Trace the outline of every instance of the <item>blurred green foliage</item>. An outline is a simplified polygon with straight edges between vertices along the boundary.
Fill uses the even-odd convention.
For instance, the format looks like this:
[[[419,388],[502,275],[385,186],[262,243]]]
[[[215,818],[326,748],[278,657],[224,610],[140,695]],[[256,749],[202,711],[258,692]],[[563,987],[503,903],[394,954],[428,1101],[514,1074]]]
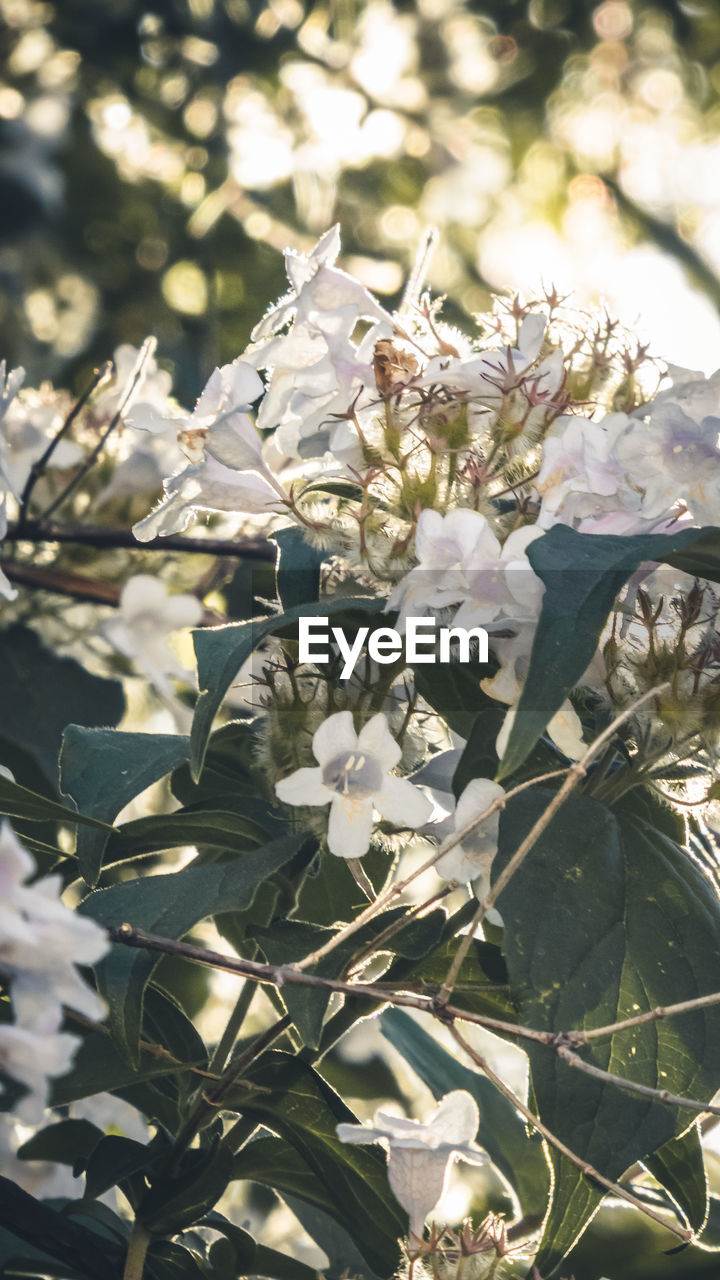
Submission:
[[[537,216],[559,229],[572,200],[591,200],[632,237],[648,238],[679,259],[716,299],[706,198],[694,209],[682,189],[643,192],[642,173],[617,138],[601,146],[575,126],[591,99],[621,122],[687,143],[708,144],[720,132],[720,10],[715,3],[608,1],[596,6],[577,0],[423,0],[419,3],[337,0],[327,6],[295,0],[56,0],[0,0],[0,184],[0,354],[27,365],[30,381],[46,377],[78,383],[117,346],[155,332],[181,398],[193,398],[212,366],[239,353],[266,304],[285,289],[280,254],[285,243],[305,248],[330,221],[341,219],[346,257],[369,286],[393,301],[427,222],[443,232],[432,282],[470,311],[486,306],[485,250],[499,221],[513,213],[519,229]],[[502,279],[503,243],[492,258],[492,285]]]

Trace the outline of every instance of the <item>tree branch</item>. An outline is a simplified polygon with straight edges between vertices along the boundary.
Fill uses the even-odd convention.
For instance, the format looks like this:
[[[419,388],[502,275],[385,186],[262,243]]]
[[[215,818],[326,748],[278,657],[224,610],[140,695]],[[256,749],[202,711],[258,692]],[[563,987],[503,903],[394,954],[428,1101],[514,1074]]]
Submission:
[[[180,552],[275,563],[277,553],[275,545],[264,539],[238,540],[167,535],[148,542],[139,542],[129,530],[90,525],[74,525],[36,520],[27,522],[22,526],[17,522],[9,522],[6,539],[38,543],[80,544],[101,549],[123,549],[143,553],[149,551]]]
[[[677,1236],[686,1244],[693,1240],[693,1231],[675,1225],[640,1200],[623,1186],[608,1179],[589,1163],[578,1156],[567,1146],[526,1106],[490,1067],[486,1060],[478,1054],[454,1025],[450,1025],[449,1029],[453,1037],[475,1064],[498,1090],[548,1142],[564,1155],[586,1176],[599,1184]]]

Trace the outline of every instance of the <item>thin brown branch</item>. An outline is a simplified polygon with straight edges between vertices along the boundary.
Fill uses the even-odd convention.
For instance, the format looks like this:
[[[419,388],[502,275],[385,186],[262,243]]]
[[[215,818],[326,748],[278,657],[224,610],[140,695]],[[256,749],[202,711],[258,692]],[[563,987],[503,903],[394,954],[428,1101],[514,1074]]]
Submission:
[[[690,1110],[699,1113],[708,1113],[720,1116],[720,1106],[676,1095],[667,1090],[646,1086],[598,1067],[588,1062],[567,1045],[559,1044],[555,1047],[558,1055],[570,1066],[594,1078],[630,1092],[659,1101],[664,1104]]]
[[[504,807],[508,799],[521,792],[544,781],[567,774],[567,767],[546,773],[520,784],[494,801],[483,811],[454,833],[438,847],[428,859],[403,879],[395,883],[351,921],[341,927],[331,939],[297,963],[295,967],[301,971],[313,966],[321,958],[376,916],[405,891],[409,885],[433,866],[495,812]]]
[[[514,1093],[490,1067],[486,1060],[473,1048],[455,1026],[451,1025],[449,1029],[455,1040],[475,1064],[498,1090],[523,1116],[527,1122],[539,1132],[546,1141],[569,1159],[585,1176],[599,1184],[680,1238],[683,1242],[688,1243],[693,1239],[693,1231],[679,1227],[645,1204],[623,1186],[608,1179],[592,1165],[580,1157],[561,1141]]]
[[[562,1039],[574,1046],[611,1035],[647,1023],[709,1007],[720,1003],[720,991],[688,1000],[665,1006],[658,1006],[646,1012],[612,1024],[586,1030],[571,1031],[567,1033],[562,1033]]]
[[[110,377],[113,368],[112,361],[108,361],[96,371],[88,386],[73,405],[59,429],[42,454],[32,465],[20,498],[18,524],[19,528],[25,523],[32,495],[37,484],[45,473],[55,451],[70,429],[94,392]]]
[[[70,573],[47,566],[28,564],[14,560],[0,560],[0,568],[11,582],[71,598],[83,602],[118,607],[121,588],[115,584],[98,579],[92,579],[78,574]]]
[[[142,379],[146,365],[153,355],[156,345],[156,338],[147,338],[140,349],[129,380],[116,410],[95,446],[64,489],[54,499],[43,513],[42,520],[47,521],[50,517],[74,492],[94,465],[103,449],[107,440],[122,420],[122,415],[130,405]]]
[[[302,972],[293,965],[273,965],[233,957],[133,928],[130,924],[126,923],[108,929],[111,940],[122,945],[179,956],[192,962],[239,975],[254,981],[280,988],[287,984],[322,989],[349,997],[406,1007],[436,1015],[434,998],[430,996],[414,995],[404,991],[393,991],[380,984],[344,981]],[[550,1045],[554,1038],[552,1033],[519,1026],[510,1022],[447,1006],[442,1015],[443,1020],[455,1017],[503,1034],[528,1039]]]
[[[34,543],[76,544],[90,546],[99,550],[122,549],[143,553],[147,551],[178,552],[252,560],[274,563],[277,553],[276,545],[264,539],[250,540],[219,539],[178,535],[167,535],[148,542],[138,542],[130,529],[115,529],[104,526],[64,524],[44,521],[26,521],[22,529],[16,521],[8,523],[7,538]]]

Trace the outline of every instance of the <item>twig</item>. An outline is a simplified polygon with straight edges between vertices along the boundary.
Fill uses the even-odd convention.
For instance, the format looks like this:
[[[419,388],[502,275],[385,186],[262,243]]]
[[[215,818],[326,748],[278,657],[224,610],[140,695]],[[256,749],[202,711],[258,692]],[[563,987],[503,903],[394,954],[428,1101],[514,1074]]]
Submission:
[[[598,1067],[582,1058],[568,1045],[558,1044],[555,1048],[557,1053],[569,1066],[604,1082],[611,1083],[617,1087],[658,1101],[668,1105],[683,1108],[701,1113],[707,1113],[720,1116],[720,1106],[676,1095],[667,1090],[646,1086]]]
[[[211,1091],[202,1094],[197,1104],[179,1133],[173,1145],[172,1160],[174,1170],[176,1173],[182,1153],[186,1150],[201,1127],[205,1118],[222,1105],[223,1099],[248,1066],[263,1054],[268,1047],[290,1026],[291,1018],[286,1013],[250,1044],[247,1049],[228,1065],[217,1084]]]
[[[29,587],[43,590],[84,602],[119,607],[120,587],[112,583],[44,566],[23,563],[13,560],[0,560],[0,568],[10,581]]]
[[[242,976],[251,980],[281,988],[286,984],[322,989],[349,997],[412,1008],[431,1014],[436,1013],[434,997],[413,995],[403,991],[392,991],[381,984],[367,983],[353,983],[302,972],[293,965],[274,965],[233,957],[133,928],[130,924],[125,923],[108,929],[110,939],[119,944],[183,957],[189,961]],[[455,1017],[510,1036],[515,1036],[551,1045],[555,1037],[553,1033],[524,1027],[499,1019],[448,1006],[442,1014],[442,1020]]]
[[[70,481],[44,512],[41,518],[44,522],[69,498],[95,463],[109,437],[120,422],[123,414],[130,404],[143,376],[146,364],[152,356],[156,346],[156,338],[147,338],[140,349],[129,381],[116,410],[92,451]]]
[[[618,1022],[595,1028],[562,1033],[562,1038],[572,1045],[576,1045],[605,1037],[630,1028],[669,1017],[691,1012],[720,1003],[720,991],[688,1000],[665,1006],[658,1006],[653,1009]]]
[[[425,901],[414,906],[399,919],[395,920],[377,935],[351,959],[347,977],[351,978],[361,970],[365,960],[382,949],[389,940],[409,926],[412,921],[421,918],[454,890],[454,882],[451,882]]]
[[[474,1063],[487,1077],[499,1091],[547,1141],[564,1155],[589,1178],[595,1181],[679,1237],[683,1242],[688,1243],[693,1239],[693,1232],[669,1222],[661,1215],[642,1202],[623,1186],[608,1179],[589,1163],[578,1156],[568,1147],[534,1114],[494,1072],[484,1058],[478,1054],[454,1025],[450,1025],[449,1029],[453,1037]]]
[[[495,812],[504,807],[509,798],[529,788],[549,779],[564,775],[568,772],[567,767],[549,772],[522,783],[490,803],[487,808],[454,833],[436,849],[427,860],[402,880],[395,883],[357,916],[341,928],[331,939],[293,966],[301,971],[313,965],[378,914],[397,897],[417,878],[431,868],[448,852],[456,846]]]
[[[96,371],[88,386],[74,404],[65,418],[61,426],[40,457],[32,465],[19,501],[19,512],[17,525],[20,529],[25,522],[32,494],[37,483],[43,476],[56,449],[67,434],[80,413],[92,395],[111,375],[113,366],[112,361],[108,361]]]
[[[586,1062],[573,1049],[582,1038],[606,1034],[662,1016],[720,1002],[720,993],[649,1013],[606,1028],[597,1028],[590,1032],[574,1031],[558,1033],[531,1028],[438,1002],[437,998],[394,989],[388,984],[344,981],[301,972],[294,965],[274,965],[233,957],[133,928],[129,923],[108,929],[111,940],[124,945],[182,957],[192,962],[240,975],[247,979],[281,988],[285,985],[296,985],[325,990],[348,997],[415,1009],[429,1014],[448,1026],[457,1040],[459,1033],[454,1024],[459,1021],[473,1024],[508,1036],[540,1043],[551,1049],[572,1067],[616,1086],[654,1099],[665,1104],[703,1113],[720,1114],[720,1106],[681,1097],[666,1090],[652,1088],[613,1074]],[[215,1106],[230,1086],[225,1081],[227,1073],[218,1080],[216,1090],[205,1100]],[[252,1047],[228,1068],[233,1082],[248,1063],[247,1057]],[[288,1018],[283,1023],[276,1034],[290,1023]],[[533,1118],[531,1122],[540,1128],[540,1122]]]
[[[6,538],[33,543],[51,543],[88,545],[100,549],[124,549],[142,553],[147,551],[180,552],[260,561],[274,563],[278,552],[275,545],[263,539],[241,541],[237,540],[167,535],[148,542],[139,542],[129,529],[115,529],[104,526],[77,525],[43,521],[29,521],[21,528],[18,522],[9,522]]]
[[[442,986],[436,998],[436,1003],[441,1006],[447,1004],[458,979],[460,971],[471,945],[476,930],[482,921],[485,911],[485,906],[482,902],[478,907],[466,932],[462,937],[459,945]]]

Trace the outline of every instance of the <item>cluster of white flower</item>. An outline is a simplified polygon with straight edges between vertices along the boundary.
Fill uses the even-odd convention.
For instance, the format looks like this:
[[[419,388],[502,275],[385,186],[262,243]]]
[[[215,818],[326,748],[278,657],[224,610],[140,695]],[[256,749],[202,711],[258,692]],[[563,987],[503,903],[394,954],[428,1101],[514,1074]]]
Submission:
[[[14,1021],[0,1023],[0,1070],[25,1087],[15,1109],[19,1117],[31,1123],[41,1118],[47,1099],[48,1080],[68,1071],[80,1040],[61,1030],[65,1007],[93,1020],[104,1017],[103,1002],[78,974],[75,965],[94,965],[110,947],[104,931],[92,920],[79,916],[61,902],[62,878],[53,875],[27,884],[36,869],[32,858],[22,846],[7,822],[0,826],[0,973],[9,984]]]

